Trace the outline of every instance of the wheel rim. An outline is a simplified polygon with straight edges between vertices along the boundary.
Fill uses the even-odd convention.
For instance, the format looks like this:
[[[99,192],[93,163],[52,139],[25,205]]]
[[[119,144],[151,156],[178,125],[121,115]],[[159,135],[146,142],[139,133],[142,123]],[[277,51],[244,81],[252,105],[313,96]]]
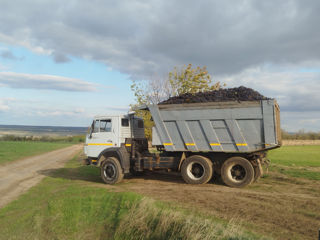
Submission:
[[[187,173],[188,177],[194,180],[199,180],[203,177],[205,173],[205,169],[203,165],[197,162],[192,162],[194,163],[190,163],[187,168]]]
[[[116,167],[111,163],[107,163],[106,165],[105,163],[104,170],[104,175],[107,180],[113,180],[116,176]]]
[[[228,174],[230,179],[235,182],[243,182],[246,178],[246,174],[247,176],[246,170],[242,165],[236,164],[229,167]]]

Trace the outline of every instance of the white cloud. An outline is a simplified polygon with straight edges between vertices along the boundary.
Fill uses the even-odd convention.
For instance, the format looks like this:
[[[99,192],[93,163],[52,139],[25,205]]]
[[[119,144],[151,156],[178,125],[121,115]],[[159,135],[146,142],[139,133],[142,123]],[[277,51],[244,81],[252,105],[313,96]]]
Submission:
[[[86,110],[82,108],[78,108],[73,111],[76,113],[84,113],[85,111]]]
[[[310,72],[298,70],[304,68],[301,66],[295,69],[289,68],[277,69],[279,70],[275,72],[273,67],[260,67],[247,69],[237,74],[223,77],[218,77],[215,79],[227,84],[227,87],[238,86],[243,85],[259,91],[264,95],[268,97],[276,98],[278,101],[282,110],[287,111],[297,111],[301,112],[308,111],[320,111],[320,71],[314,71]],[[319,63],[315,63],[317,66]]]
[[[11,60],[18,60],[20,61],[24,59],[23,57],[18,57],[13,54],[10,50],[1,50],[0,48],[0,57],[4,59]]]
[[[25,89],[42,89],[64,91],[71,91],[78,92],[76,91],[85,92],[89,92],[96,91],[97,89],[95,84],[78,79],[52,75],[43,75],[22,73],[8,72],[0,72],[0,85],[12,88]]]
[[[300,121],[320,110],[320,75],[319,71],[310,72],[298,71],[302,67],[320,69],[320,33],[316,28],[320,20],[320,1],[312,0],[305,2],[297,0],[278,1],[274,0],[264,1],[221,1],[217,0],[207,1],[160,1],[156,0],[144,1],[137,0],[109,1],[98,1],[94,4],[84,1],[52,1],[44,0],[36,2],[16,0],[2,4],[0,10],[0,41],[16,46],[23,46],[38,54],[46,54],[61,63],[66,62],[73,57],[84,58],[101,62],[108,66],[108,70],[120,71],[138,79],[149,79],[156,73],[161,75],[171,71],[173,67],[191,63],[195,65],[206,66],[215,79],[226,82],[228,87],[243,85],[256,89],[266,96],[278,98],[284,116],[290,129],[295,123],[297,129],[308,124],[314,124],[314,128],[318,127],[317,122]],[[58,76],[9,73],[0,72],[0,87],[43,89],[70,91],[95,91],[98,87],[82,80]],[[56,110],[48,114],[74,114],[73,111]],[[7,71],[4,66],[0,66],[0,71]],[[269,67],[265,67],[267,63],[272,63]],[[317,115],[311,119],[318,119]],[[283,66],[289,67],[283,70]]]
[[[319,60],[320,53],[319,42],[320,32],[315,30],[320,18],[319,12],[320,2],[316,0],[311,0],[306,4],[300,0],[280,1],[273,0],[265,1],[221,1],[217,0],[207,1],[160,1],[156,0],[142,1],[137,0],[109,1],[98,1],[94,3],[83,1],[53,1],[43,0],[37,3],[29,0],[20,1],[16,0],[2,5],[0,11],[0,41],[15,45],[24,46],[38,53],[55,56],[54,52],[60,54],[58,61],[67,61],[67,56],[75,56],[100,61],[118,71],[124,72],[134,76],[149,78],[151,74],[167,72],[177,65],[192,63],[196,65],[207,65],[209,71],[215,74],[225,74],[238,72],[248,68],[270,62],[281,64],[286,63],[298,63],[311,60]]]
[[[41,106],[37,107],[29,104],[25,106],[26,108],[24,112],[26,112],[24,114],[31,118],[35,118],[44,120],[44,119],[48,120],[52,122],[56,119],[66,119],[70,122],[71,119],[86,119],[91,118],[91,115],[86,109],[82,108],[74,108],[71,106],[60,106],[53,108],[46,108]],[[19,110],[20,107],[16,109],[14,110]]]
[[[317,68],[312,71],[306,71],[306,65],[280,67],[276,66],[264,65],[266,66],[247,69],[237,74],[213,78],[216,80],[227,84],[227,87],[233,87],[241,85],[252,88],[258,91],[262,94],[267,97],[275,98],[279,103],[281,111],[281,127],[286,130],[291,131],[297,131],[301,129],[304,129],[308,131],[320,131],[320,121],[317,120],[320,118],[320,72],[320,68]],[[312,66],[319,66],[320,62],[314,62]]]
[[[53,58],[56,63],[64,63],[69,62],[72,60],[69,58],[65,55],[61,53],[55,52],[52,53]]]
[[[300,124],[313,124],[311,125],[315,124],[319,124],[320,122],[320,118],[313,118],[309,119],[304,119],[299,121]]]
[[[8,69],[8,67],[0,63],[0,71],[3,71]]]
[[[6,111],[10,109],[10,103],[16,100],[15,98],[0,98],[0,112]]]
[[[33,52],[37,54],[45,55],[49,55],[52,54],[53,50],[52,49],[44,48],[45,47],[35,45],[30,39],[31,37],[29,31],[25,29],[20,29],[12,36],[4,34],[0,32],[0,42],[4,42],[12,45],[16,45],[25,47]],[[26,36],[23,38],[18,37],[20,36],[24,36],[22,35]]]
[[[5,111],[10,109],[10,108],[7,104],[0,101],[0,111]]]
[[[58,110],[43,111],[39,110],[40,111],[35,112],[36,115],[42,117],[61,117],[59,116],[66,117],[70,117],[70,116],[74,117],[78,115],[80,115],[84,112],[79,112],[76,110],[74,111]]]
[[[302,112],[304,113],[298,112],[290,112],[282,111],[281,114],[281,128],[291,132],[296,132],[299,130],[311,131],[318,132],[320,131],[320,112],[318,111]]]

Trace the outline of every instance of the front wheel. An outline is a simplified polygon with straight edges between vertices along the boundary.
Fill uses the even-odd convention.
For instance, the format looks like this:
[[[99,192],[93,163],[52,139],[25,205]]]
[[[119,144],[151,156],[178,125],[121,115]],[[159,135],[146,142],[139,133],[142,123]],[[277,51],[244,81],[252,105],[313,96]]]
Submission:
[[[194,155],[189,157],[183,162],[181,169],[181,174],[185,182],[189,183],[190,184],[204,184],[208,182],[212,177],[213,171],[212,162],[208,158],[198,155]]]
[[[231,157],[224,162],[221,169],[221,175],[223,182],[227,185],[231,187],[238,187],[238,188],[246,186],[252,183],[254,179],[255,175],[254,169],[252,165],[247,159],[240,157]]]
[[[117,158],[113,157],[109,157],[101,163],[101,176],[104,182],[108,184],[115,184],[119,182],[123,179],[124,174],[120,164]]]

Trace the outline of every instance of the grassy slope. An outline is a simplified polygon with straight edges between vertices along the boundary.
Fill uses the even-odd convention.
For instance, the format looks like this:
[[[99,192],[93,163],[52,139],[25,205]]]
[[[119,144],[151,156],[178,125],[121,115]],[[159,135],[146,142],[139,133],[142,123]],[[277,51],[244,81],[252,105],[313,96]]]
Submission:
[[[320,180],[320,170],[319,172],[320,164],[320,146],[314,145],[316,146],[284,146],[278,149],[270,151],[268,154],[268,158],[270,159],[272,164],[271,169],[293,177],[298,177],[305,178],[313,180]]]
[[[278,149],[270,151],[268,156],[272,159],[272,162],[278,164],[288,166],[314,167],[320,167],[320,145],[316,145],[312,146],[308,146],[284,146]]]
[[[134,193],[124,192],[115,192],[97,187],[94,182],[101,182],[98,169],[93,167],[81,166],[75,158],[67,164],[65,168],[54,171],[51,177],[47,177],[44,181],[17,200],[0,210],[0,239],[257,239],[258,237],[244,231],[239,225],[218,220],[210,216],[188,211],[180,206],[153,200]],[[319,174],[318,165],[319,154],[316,146],[294,147],[285,147],[270,152],[269,157],[273,163],[273,169],[288,175],[298,174],[302,177],[314,179],[309,172]],[[91,182],[84,181],[87,177]]]
[[[236,223],[229,223],[196,213],[188,211],[176,205],[153,200],[134,193],[126,192],[112,192],[95,186],[91,183],[75,180],[79,176],[87,175],[90,179],[97,169],[80,165],[74,158],[66,167],[55,172],[53,177],[48,177],[17,200],[0,210],[0,239],[193,239],[259,239],[252,234],[245,231]],[[74,178],[68,179],[58,177],[70,173]]]
[[[0,141],[0,164],[7,162],[13,161],[21,158],[35,155],[65,147],[69,146],[72,144],[68,143],[44,142],[26,141],[27,142],[11,141]]]

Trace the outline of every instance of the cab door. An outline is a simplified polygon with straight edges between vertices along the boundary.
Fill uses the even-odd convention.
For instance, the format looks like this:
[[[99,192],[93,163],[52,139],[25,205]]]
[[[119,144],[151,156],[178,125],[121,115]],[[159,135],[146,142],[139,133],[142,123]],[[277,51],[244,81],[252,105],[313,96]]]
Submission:
[[[106,149],[112,147],[118,146],[117,138],[116,136],[117,130],[118,128],[116,119],[111,117],[109,118],[101,119],[97,119],[94,121],[91,136],[88,137],[87,142],[87,153],[89,157],[98,157],[101,152]]]

